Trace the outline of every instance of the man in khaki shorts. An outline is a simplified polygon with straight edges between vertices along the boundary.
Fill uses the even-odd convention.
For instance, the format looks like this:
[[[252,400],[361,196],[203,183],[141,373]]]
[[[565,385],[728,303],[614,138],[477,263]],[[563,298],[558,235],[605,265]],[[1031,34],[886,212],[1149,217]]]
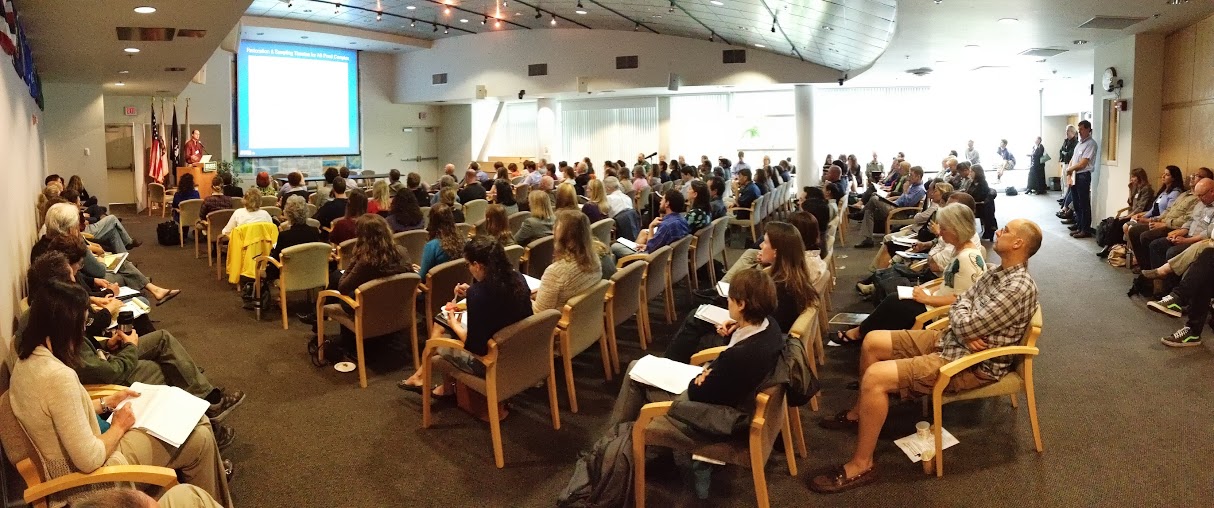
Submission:
[[[810,481],[810,489],[822,493],[841,492],[870,483],[876,478],[873,456],[879,434],[888,413],[889,393],[897,392],[905,398],[931,394],[941,367],[950,362],[987,349],[1015,345],[1022,340],[1031,323],[1037,308],[1037,287],[1028,272],[1027,261],[1039,249],[1042,239],[1041,229],[1029,220],[1019,219],[1012,221],[997,233],[994,247],[1003,264],[986,272],[970,289],[958,296],[949,313],[949,326],[946,330],[874,331],[865,336],[861,351],[859,399],[853,408],[821,421],[820,425],[827,429],[856,430],[858,434],[856,449],[850,461]],[[982,362],[952,377],[946,391],[950,393],[972,389],[997,381],[1011,369],[1013,357],[1000,356]]]

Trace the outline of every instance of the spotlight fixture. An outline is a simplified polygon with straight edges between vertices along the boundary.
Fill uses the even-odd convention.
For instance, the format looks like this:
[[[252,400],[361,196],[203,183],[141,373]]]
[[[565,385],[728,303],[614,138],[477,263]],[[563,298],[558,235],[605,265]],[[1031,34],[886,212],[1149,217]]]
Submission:
[[[444,7],[444,14],[450,15],[451,13],[451,9],[449,5]]]
[[[381,21],[382,19],[382,12],[377,12],[376,17],[376,21]]]
[[[755,47],[760,48],[766,48],[765,44],[757,43],[756,42]]]
[[[999,23],[1004,24],[1015,24],[1019,22],[1020,21],[1016,18],[1006,17],[998,20]]]
[[[578,9],[580,10],[575,10],[575,13],[580,15],[584,15],[588,13],[587,12],[586,10]]]
[[[641,27],[640,23],[636,23],[636,24],[634,27],[634,32],[637,31],[639,31]]]
[[[709,42],[715,42],[715,34],[714,32],[710,32]]]
[[[552,26],[556,26],[557,22],[555,15],[554,13],[550,21],[550,25]]]
[[[409,25],[411,28],[416,27],[416,20],[411,20],[410,25]]]
[[[488,21],[488,16],[485,16],[482,21],[482,25],[486,25]]]
[[[444,34],[449,34],[449,26],[444,26]]]
[[[129,74],[129,70],[121,70],[117,72],[120,74]]]
[[[148,6],[142,6],[134,8],[134,12],[142,14],[148,14],[156,12],[156,8]]]
[[[943,3],[943,0],[934,0],[934,3],[937,5],[939,5]]]
[[[673,0],[670,2],[670,6],[668,10],[669,13],[673,13],[675,10],[675,3]]]
[[[465,18],[461,18],[459,21],[462,23],[467,23],[468,21],[469,20]]]
[[[582,0],[578,0],[577,5],[578,8],[584,8]]]
[[[417,7],[413,5],[409,5],[405,7],[407,8],[405,9],[410,10],[415,10],[416,8]]]
[[[1077,39],[1078,40],[1074,40],[1073,43],[1075,45],[1083,45],[1088,43],[1088,41],[1087,40]]]
[[[538,19],[542,18],[542,14],[541,12],[537,7],[536,11],[535,18]]]
[[[499,19],[495,19],[494,27],[496,28],[500,28],[501,26],[501,20]]]
[[[335,14],[340,14],[340,8],[343,6],[339,3],[336,3],[335,6]]]
[[[434,23],[432,32],[437,33],[438,31],[438,25]]]
[[[293,6],[293,2],[290,0],[288,0],[287,5],[288,8],[292,8]]]

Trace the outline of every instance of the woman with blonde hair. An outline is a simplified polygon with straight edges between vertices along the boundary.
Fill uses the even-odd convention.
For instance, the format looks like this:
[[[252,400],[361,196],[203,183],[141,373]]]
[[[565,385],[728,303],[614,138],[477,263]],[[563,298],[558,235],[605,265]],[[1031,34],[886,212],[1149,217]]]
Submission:
[[[575,186],[569,183],[563,183],[556,188],[555,203],[555,211],[568,210],[578,211],[578,203],[577,192]]]
[[[545,269],[541,279],[541,285],[533,305],[533,311],[538,312],[549,309],[560,309],[572,298],[586,290],[602,279],[600,259],[595,251],[591,236],[589,219],[577,210],[563,210],[557,212],[554,229],[554,261]]]
[[[368,203],[366,213],[377,214],[381,211],[388,211],[391,207],[391,196],[389,184],[386,180],[381,180],[376,182],[373,186],[371,194],[371,198]]]
[[[515,245],[514,237],[509,225],[507,210],[502,204],[494,204],[487,207],[484,227],[487,235],[493,238],[504,247]]]
[[[463,223],[465,219],[462,209],[455,208],[458,201],[457,191],[453,188],[443,188],[439,193],[439,203],[447,205],[450,209],[455,223]]]
[[[222,231],[222,235],[228,235],[235,228],[245,224],[263,222],[274,222],[269,213],[261,209],[261,199],[262,195],[257,187],[249,187],[244,194],[244,207],[236,209]]]
[[[611,213],[607,199],[604,185],[601,180],[595,179],[587,183],[586,195],[589,201],[582,207],[581,211],[587,216],[591,223],[593,223],[608,217]]]
[[[525,247],[534,240],[553,234],[554,214],[551,201],[548,194],[542,191],[531,191],[528,197],[531,216],[524,221],[519,231],[514,234],[514,242]]]

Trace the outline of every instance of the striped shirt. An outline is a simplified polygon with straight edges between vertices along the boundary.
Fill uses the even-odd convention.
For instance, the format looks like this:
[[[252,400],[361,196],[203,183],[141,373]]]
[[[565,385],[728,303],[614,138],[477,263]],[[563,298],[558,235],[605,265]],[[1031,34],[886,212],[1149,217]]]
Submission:
[[[965,345],[969,341],[981,339],[991,348],[1016,345],[1023,339],[1037,308],[1038,298],[1037,287],[1024,264],[1011,267],[1000,266],[987,271],[966,291],[958,296],[949,313],[949,327],[938,339],[937,347],[942,358],[951,361],[962,358],[974,352]],[[973,367],[979,376],[996,381],[1009,372],[1014,357],[1002,356],[987,360]]]

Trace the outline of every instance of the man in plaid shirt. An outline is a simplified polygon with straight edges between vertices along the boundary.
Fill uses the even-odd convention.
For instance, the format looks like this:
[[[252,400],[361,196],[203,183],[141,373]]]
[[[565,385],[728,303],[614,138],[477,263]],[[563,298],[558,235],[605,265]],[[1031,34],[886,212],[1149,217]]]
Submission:
[[[987,349],[1015,345],[1023,339],[1037,307],[1038,290],[1027,269],[1027,260],[1039,250],[1042,239],[1041,229],[1031,221],[1017,218],[998,232],[994,248],[1002,260],[1002,265],[985,273],[970,289],[958,296],[949,313],[949,329],[941,331],[871,331],[864,339],[860,361],[860,397],[853,408],[821,421],[823,428],[857,430],[858,434],[856,450],[849,462],[813,479],[810,484],[811,489],[823,493],[841,492],[875,481],[873,455],[879,434],[888,413],[888,393],[899,392],[904,398],[931,394],[942,367],[950,362]],[[948,393],[970,390],[997,381],[1010,370],[1013,357],[999,356],[982,362],[952,377],[946,389]]]

